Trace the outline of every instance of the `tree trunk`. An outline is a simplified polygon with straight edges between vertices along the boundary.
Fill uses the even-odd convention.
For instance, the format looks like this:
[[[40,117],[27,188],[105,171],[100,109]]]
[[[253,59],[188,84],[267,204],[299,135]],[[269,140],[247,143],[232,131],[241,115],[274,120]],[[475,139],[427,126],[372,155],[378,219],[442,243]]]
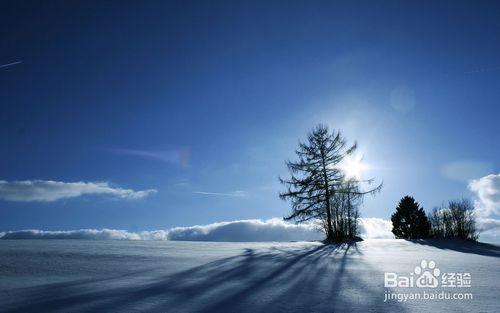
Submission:
[[[352,210],[350,197],[350,193],[348,193],[347,196],[347,216],[348,228],[347,235],[348,233],[348,238],[352,239],[354,236],[353,237],[351,218],[351,212]]]
[[[334,234],[332,227],[331,207],[330,200],[330,193],[326,168],[325,155],[324,147],[321,148],[322,168],[323,176],[325,188],[326,206],[327,224],[327,236],[326,241],[329,242],[333,242],[335,237]]]

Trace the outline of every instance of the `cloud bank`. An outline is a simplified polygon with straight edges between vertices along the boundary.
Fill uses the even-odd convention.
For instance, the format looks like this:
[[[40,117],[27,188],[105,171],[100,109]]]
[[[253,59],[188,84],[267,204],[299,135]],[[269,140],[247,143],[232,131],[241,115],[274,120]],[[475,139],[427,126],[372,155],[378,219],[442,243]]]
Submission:
[[[29,230],[12,231],[0,233],[0,239],[80,239],[103,240],[167,240],[167,236],[168,232],[160,230],[156,231],[134,232],[129,232],[124,230],[106,229],[96,230],[98,229],[79,229],[81,230],[57,231]]]
[[[490,174],[477,179],[471,180],[468,186],[469,190],[474,194],[475,198],[474,205],[477,218],[477,225],[481,238],[488,240],[492,239],[496,241],[500,236],[500,174]]]
[[[64,231],[25,230],[0,233],[0,239],[83,239],[106,240],[161,240],[184,241],[250,242],[261,241],[296,241],[319,240],[323,239],[323,234],[312,224],[303,224],[297,225],[285,222],[281,219],[275,218],[267,220],[243,220],[185,227],[177,227],[166,230],[135,232],[129,232],[124,230],[104,229],[100,230],[92,229],[87,229]],[[373,238],[393,238],[391,231],[392,226],[390,222],[379,218],[362,218],[360,222],[361,237],[366,239]]]
[[[379,218],[360,218],[360,233],[362,238],[379,239],[389,239],[394,238],[392,231],[392,221]]]
[[[66,182],[42,180],[9,181],[0,180],[0,200],[25,202],[36,201],[48,202],[77,197],[85,195],[107,195],[124,199],[139,199],[158,192],[154,189],[151,189],[139,191],[135,191],[131,189],[127,189],[112,187],[106,182]]]
[[[233,241],[237,242],[246,241],[289,241],[318,240],[322,239],[322,234],[317,230],[313,224],[306,224],[296,225],[285,222],[281,219],[276,218],[265,221],[257,220],[244,220],[228,222],[222,222],[205,225],[200,225],[188,227],[178,227],[170,229],[168,236],[169,240],[208,241]]]

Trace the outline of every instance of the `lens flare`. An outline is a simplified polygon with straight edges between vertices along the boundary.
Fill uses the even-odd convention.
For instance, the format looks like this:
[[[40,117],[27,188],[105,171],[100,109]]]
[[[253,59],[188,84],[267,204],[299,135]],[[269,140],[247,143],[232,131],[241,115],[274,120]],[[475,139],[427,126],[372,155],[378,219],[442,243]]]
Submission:
[[[368,165],[364,163],[363,164],[362,156],[347,156],[343,161],[340,167],[343,172],[344,172],[346,180],[347,179],[362,179],[363,173],[364,172],[368,169]]]

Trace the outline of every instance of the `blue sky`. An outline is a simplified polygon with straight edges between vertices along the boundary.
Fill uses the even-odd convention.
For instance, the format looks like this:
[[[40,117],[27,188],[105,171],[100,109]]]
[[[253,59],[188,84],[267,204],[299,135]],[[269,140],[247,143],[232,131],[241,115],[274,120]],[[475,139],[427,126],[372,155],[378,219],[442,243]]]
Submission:
[[[100,228],[147,230],[241,219],[282,217],[288,213],[289,204],[278,199],[278,175],[286,175],[285,160],[292,157],[297,143],[318,122],[341,130],[351,142],[357,140],[370,170],[364,174],[384,182],[384,188],[376,198],[367,198],[361,212],[364,217],[389,218],[401,196],[412,195],[428,210],[444,201],[463,196],[478,200],[468,187],[468,181],[499,172],[500,60],[500,5],[494,2],[452,1],[384,1],[308,2],[256,1],[83,2],[78,3],[5,1],[0,4],[0,65],[22,62],[0,68],[0,181],[7,185],[17,181],[42,181],[101,183],[83,186],[95,191],[51,201],[20,201],[4,196],[0,201],[0,230]],[[154,190],[139,196],[136,192]]]

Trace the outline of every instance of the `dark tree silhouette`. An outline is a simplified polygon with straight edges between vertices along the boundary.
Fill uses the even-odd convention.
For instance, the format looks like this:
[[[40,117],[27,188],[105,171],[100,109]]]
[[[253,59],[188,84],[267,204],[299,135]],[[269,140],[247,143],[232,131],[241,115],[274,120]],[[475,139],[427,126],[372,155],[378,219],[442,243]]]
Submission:
[[[431,236],[435,238],[453,238],[469,240],[477,240],[479,236],[476,226],[476,221],[473,212],[474,208],[471,202],[466,199],[461,199],[463,200],[451,201],[447,205],[440,208],[435,208],[430,216],[431,230]]]
[[[334,131],[330,133],[327,127],[319,124],[308,136],[306,143],[299,143],[299,147],[296,151],[298,162],[287,161],[286,164],[291,174],[289,179],[280,178],[280,182],[287,187],[287,191],[279,194],[282,200],[291,200],[292,208],[292,213],[283,219],[288,220],[293,220],[299,223],[312,220],[320,221],[326,235],[326,242],[332,242],[354,237],[357,230],[357,221],[359,214],[357,210],[357,202],[363,195],[381,190],[381,185],[369,191],[361,192],[359,186],[360,181],[353,179],[346,180],[345,174],[339,165],[345,157],[355,152],[357,145],[347,146],[346,142],[339,132]],[[365,182],[371,183],[372,179]]]
[[[424,210],[418,204],[413,197],[406,196],[401,199],[395,212],[391,217],[393,227],[392,231],[396,238],[411,239],[429,238],[430,224]]]
[[[339,240],[346,239],[354,239],[358,234],[358,229],[359,207],[362,201],[363,195],[359,189],[359,183],[353,179],[349,179],[342,184],[340,189],[333,193],[331,205],[332,209],[332,216],[334,217],[332,220],[335,237]]]

